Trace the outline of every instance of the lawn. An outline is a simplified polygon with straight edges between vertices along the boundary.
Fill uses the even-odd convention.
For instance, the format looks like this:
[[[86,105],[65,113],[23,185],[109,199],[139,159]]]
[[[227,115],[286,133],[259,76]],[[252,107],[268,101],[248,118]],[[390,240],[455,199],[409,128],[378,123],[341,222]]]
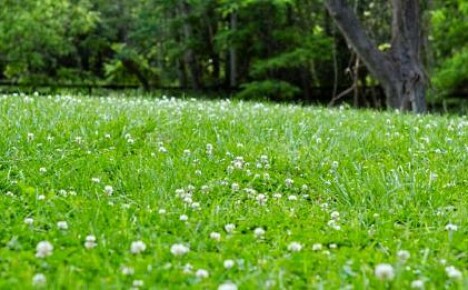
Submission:
[[[468,121],[466,117],[425,115],[418,116],[387,112],[363,111],[232,101],[208,101],[167,98],[107,97],[0,95],[0,289],[264,289],[468,289]]]

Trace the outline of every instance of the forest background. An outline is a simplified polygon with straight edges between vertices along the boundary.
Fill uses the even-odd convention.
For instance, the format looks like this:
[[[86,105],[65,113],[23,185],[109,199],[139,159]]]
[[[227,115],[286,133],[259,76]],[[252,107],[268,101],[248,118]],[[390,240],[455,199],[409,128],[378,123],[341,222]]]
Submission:
[[[321,0],[62,0],[0,0],[0,84],[32,87],[40,85],[63,86],[69,85],[138,87],[144,90],[167,89],[248,99],[267,99],[275,101],[299,101],[309,103],[340,103],[344,101],[358,107],[385,107],[383,93],[364,65],[360,62],[336,27]],[[429,79],[428,103],[434,105],[455,101],[456,106],[468,100],[468,0],[421,0],[424,39],[422,56]],[[380,50],[388,50],[391,32],[391,1],[379,0],[356,0],[348,1]]]

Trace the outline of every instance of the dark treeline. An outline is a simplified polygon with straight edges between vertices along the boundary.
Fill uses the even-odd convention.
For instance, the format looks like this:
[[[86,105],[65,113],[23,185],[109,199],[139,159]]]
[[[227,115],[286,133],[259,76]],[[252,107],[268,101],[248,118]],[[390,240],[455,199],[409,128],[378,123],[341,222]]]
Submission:
[[[137,85],[146,90],[163,87],[178,87],[201,91],[208,89],[235,92],[237,97],[249,99],[267,98],[275,100],[304,100],[336,103],[343,100],[362,106],[381,106],[381,91],[362,63],[350,49],[320,0],[55,0],[0,0],[0,80],[31,84],[43,83]],[[424,27],[426,35],[424,46],[424,61],[431,84],[430,97],[434,99],[450,96],[466,96],[468,76],[468,3],[460,0],[422,1]],[[389,48],[391,13],[390,1],[378,0],[348,1],[380,49],[385,50]]]

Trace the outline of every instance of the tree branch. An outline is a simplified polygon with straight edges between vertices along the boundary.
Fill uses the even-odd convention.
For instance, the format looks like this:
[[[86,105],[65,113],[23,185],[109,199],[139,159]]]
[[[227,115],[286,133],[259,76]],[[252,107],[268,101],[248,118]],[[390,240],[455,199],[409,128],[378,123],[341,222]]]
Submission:
[[[346,38],[348,42],[365,64],[374,77],[382,83],[388,83],[392,82],[392,76],[389,72],[392,71],[392,65],[385,55],[385,54],[378,50],[374,43],[369,38],[362,27],[360,22],[356,15],[350,6],[348,5],[346,0],[327,0],[325,4],[330,14],[338,27]]]
[[[410,45],[410,48],[418,55],[420,48],[421,36],[420,32],[421,20],[420,11],[419,0],[392,0],[393,11],[392,30],[392,42],[399,41]]]

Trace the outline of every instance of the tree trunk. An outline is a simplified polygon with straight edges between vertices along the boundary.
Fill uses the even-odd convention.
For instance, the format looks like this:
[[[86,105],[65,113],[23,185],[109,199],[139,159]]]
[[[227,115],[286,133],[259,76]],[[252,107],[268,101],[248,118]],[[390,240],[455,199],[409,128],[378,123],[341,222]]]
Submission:
[[[219,54],[216,49],[216,42],[215,38],[218,33],[218,20],[216,16],[215,7],[214,7],[204,14],[207,22],[206,24],[207,28],[208,36],[208,41],[209,53],[213,70],[211,74],[213,81],[213,83],[217,88],[220,84],[220,77],[221,67]]]
[[[183,29],[185,40],[186,45],[188,46],[185,51],[184,59],[186,63],[189,70],[190,74],[191,85],[194,90],[199,90],[201,86],[200,78],[201,80],[201,74],[195,54],[192,48],[190,43],[193,36],[193,32],[191,24],[188,18],[191,12],[191,6],[187,1],[183,1],[181,7],[182,13],[184,18]]]
[[[356,52],[372,74],[380,83],[384,89],[387,107],[406,111],[411,110],[416,113],[426,113],[425,89],[427,84],[422,63],[420,58],[421,46],[421,36],[419,0],[392,0],[393,9],[391,49],[385,53],[378,50],[376,46],[365,33],[353,9],[348,5],[346,0],[326,0],[326,7],[350,45]]]
[[[235,46],[231,43],[229,50],[230,70],[229,77],[230,75],[230,81],[229,83],[231,88],[235,88],[237,85],[237,52]],[[238,12],[234,11],[230,13],[230,30],[234,33],[236,32],[237,28],[237,13]]]

